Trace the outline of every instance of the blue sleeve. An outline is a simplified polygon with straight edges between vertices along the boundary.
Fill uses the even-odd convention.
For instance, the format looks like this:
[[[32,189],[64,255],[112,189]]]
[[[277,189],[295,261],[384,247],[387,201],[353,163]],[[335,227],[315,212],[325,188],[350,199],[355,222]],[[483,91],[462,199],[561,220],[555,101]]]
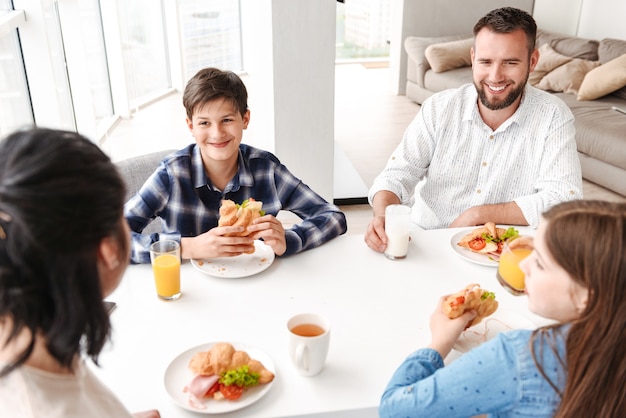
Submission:
[[[155,233],[147,235],[141,233],[144,229],[151,221],[157,217],[166,206],[169,200],[170,193],[169,178],[165,165],[161,164],[157,170],[148,178],[137,194],[130,199],[124,206],[124,215],[130,228],[131,240],[131,250],[130,259],[132,263],[150,263],[150,254],[149,249],[151,244],[161,239],[172,239],[180,241],[180,234],[174,233],[168,234],[168,237],[159,237],[164,234]]]
[[[396,371],[384,392],[379,409],[379,417],[466,417],[496,411],[503,411],[511,408],[518,398],[519,370],[514,349],[498,336],[465,354],[444,368],[443,358],[433,349],[420,349],[408,357]]]
[[[345,215],[337,206],[329,203],[291,173],[283,164],[276,168],[275,180],[277,189],[280,195],[283,209],[292,212],[300,217],[303,221],[285,231],[286,244],[287,248],[284,255],[293,254],[316,247],[346,232],[347,226]]]

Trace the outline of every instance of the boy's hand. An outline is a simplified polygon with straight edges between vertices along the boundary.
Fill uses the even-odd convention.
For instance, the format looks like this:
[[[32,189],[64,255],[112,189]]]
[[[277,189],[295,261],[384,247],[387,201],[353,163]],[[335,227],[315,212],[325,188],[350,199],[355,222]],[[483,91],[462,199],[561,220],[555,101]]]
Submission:
[[[228,226],[224,227],[216,227],[206,232],[195,237],[181,238],[181,257],[185,259],[201,259],[221,257],[230,257],[240,255],[246,253],[250,254],[255,251],[253,233],[246,237],[228,237],[223,235],[244,231],[242,226]]]
[[[265,244],[269,245],[273,250],[275,254],[279,256],[285,253],[286,247],[285,230],[281,222],[272,215],[265,215],[255,220],[253,224],[248,227],[248,231],[252,232],[251,236],[255,239],[262,238]]]

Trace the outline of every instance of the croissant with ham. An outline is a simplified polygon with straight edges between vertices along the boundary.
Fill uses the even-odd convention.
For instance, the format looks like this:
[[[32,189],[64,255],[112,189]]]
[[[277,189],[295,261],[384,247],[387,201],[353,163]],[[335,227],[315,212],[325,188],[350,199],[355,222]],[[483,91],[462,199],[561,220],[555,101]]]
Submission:
[[[222,200],[219,212],[220,217],[218,221],[218,226],[243,226],[244,230],[238,233],[226,234],[228,236],[247,236],[251,233],[247,231],[247,227],[251,225],[254,220],[264,215],[264,211],[262,209],[262,202],[250,198],[239,204],[238,204],[231,200]]]
[[[205,409],[205,405],[200,401],[207,398],[218,400],[226,399],[231,400],[237,400],[244,392],[246,388],[271,382],[274,378],[274,374],[259,361],[251,358],[246,351],[238,351],[230,343],[216,343],[208,351],[195,353],[188,365],[189,369],[194,373],[194,377],[182,391],[189,393],[189,404],[198,409]]]
[[[202,375],[221,375],[227,371],[239,369],[242,365],[247,365],[250,372],[259,374],[259,384],[268,383],[273,380],[274,374],[268,370],[258,361],[250,358],[248,354],[244,351],[237,351],[230,343],[217,343],[211,347],[210,351],[196,353],[190,361],[189,368],[192,372]]]
[[[495,299],[495,293],[483,289],[477,284],[470,284],[460,291],[447,297],[443,303],[443,311],[449,318],[453,319],[458,317],[469,311],[476,310],[476,316],[467,326],[468,328],[479,323],[484,318],[494,313],[498,307],[498,303]]]

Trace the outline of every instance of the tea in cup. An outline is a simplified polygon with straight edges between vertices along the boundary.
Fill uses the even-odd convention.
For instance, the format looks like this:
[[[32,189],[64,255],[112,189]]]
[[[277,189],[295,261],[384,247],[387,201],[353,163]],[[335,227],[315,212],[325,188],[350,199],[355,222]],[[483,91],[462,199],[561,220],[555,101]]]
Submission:
[[[319,374],[322,370],[324,366],[328,352],[330,337],[330,322],[325,317],[315,314],[300,314],[294,316],[287,322],[287,326],[289,339],[289,352],[292,362],[300,374],[304,376],[313,376]]]

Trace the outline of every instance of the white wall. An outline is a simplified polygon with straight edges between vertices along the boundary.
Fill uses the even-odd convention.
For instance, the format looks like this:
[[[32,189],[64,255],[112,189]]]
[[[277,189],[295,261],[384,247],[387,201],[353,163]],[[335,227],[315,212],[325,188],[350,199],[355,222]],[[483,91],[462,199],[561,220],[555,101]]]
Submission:
[[[539,28],[559,33],[571,35],[576,35],[578,28],[581,7],[583,0],[535,0],[535,3],[533,15]]]
[[[604,38],[613,38],[626,40],[626,0],[583,0],[581,15],[578,31],[578,36],[600,40]]]
[[[245,142],[274,152],[282,162],[297,176],[327,200],[333,201],[334,147],[334,106],[335,30],[336,0],[242,0],[243,58],[247,74],[244,79],[256,97],[250,97],[251,120],[249,129],[244,136]]]
[[[561,33],[599,40],[606,38],[626,39],[626,1],[622,0],[535,0],[535,10],[534,15],[539,27]]]

